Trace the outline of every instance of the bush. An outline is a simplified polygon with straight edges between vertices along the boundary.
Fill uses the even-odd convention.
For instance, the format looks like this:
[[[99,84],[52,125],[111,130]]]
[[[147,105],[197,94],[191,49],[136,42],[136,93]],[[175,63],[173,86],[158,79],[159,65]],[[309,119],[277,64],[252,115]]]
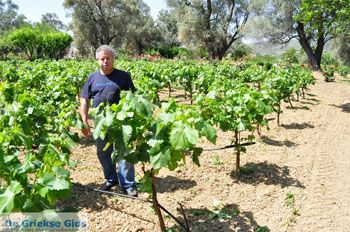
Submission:
[[[161,47],[157,48],[154,48],[145,52],[144,54],[152,56],[157,56],[159,55],[163,57],[168,59],[172,59],[176,57],[187,58],[191,58],[193,57],[193,53],[189,50],[185,48],[175,47]]]
[[[282,55],[282,60],[289,63],[296,63],[300,62],[298,60],[297,50],[295,49],[289,49],[285,51]]]
[[[331,65],[324,65],[321,69],[323,75],[326,82],[329,82],[334,80],[333,76],[334,78],[335,67]]]
[[[265,67],[266,70],[272,69],[271,68],[274,62],[275,64],[277,60],[278,59],[274,56],[268,55],[258,55],[255,57],[251,58],[248,62],[248,63],[255,64]]]
[[[11,43],[12,42],[7,41],[7,40],[6,36],[5,38],[1,38],[0,41],[0,58],[2,59],[6,59],[9,53],[15,50]]]
[[[350,67],[346,66],[339,66],[339,68],[338,66],[336,70],[342,77],[346,78],[347,76],[350,72]]]
[[[322,59],[322,65],[339,65],[338,61],[334,58],[333,57],[330,52],[325,52],[324,54],[323,52]]]
[[[12,41],[7,45],[11,45],[14,49],[19,50],[26,55],[29,60],[32,60],[40,58],[52,58],[56,59],[63,58],[64,52],[66,48],[68,48],[73,40],[71,36],[65,33],[42,27],[26,26],[11,31],[6,38],[7,41]]]
[[[238,45],[233,47],[231,52],[229,56],[230,56],[231,59],[235,60],[235,61],[252,53],[252,49],[248,46],[244,44],[238,44]]]
[[[42,52],[45,58],[50,58],[59,59],[63,58],[65,53],[65,49],[69,47],[73,40],[71,36],[65,33],[59,32],[51,32],[49,33],[44,33],[42,37],[42,41],[43,45]]]

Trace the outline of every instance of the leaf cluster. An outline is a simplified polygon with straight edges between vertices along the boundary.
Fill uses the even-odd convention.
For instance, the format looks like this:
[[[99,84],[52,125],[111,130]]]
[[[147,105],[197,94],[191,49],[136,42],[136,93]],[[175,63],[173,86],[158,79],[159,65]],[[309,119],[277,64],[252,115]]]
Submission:
[[[199,117],[200,115],[190,108],[177,106],[174,101],[160,105],[155,105],[141,95],[128,92],[122,94],[122,99],[118,105],[104,106],[103,111],[99,113],[97,109],[95,113],[95,123],[94,138],[108,139],[108,146],[114,146],[115,150],[112,156],[113,160],[117,162],[124,159],[133,163],[141,162],[150,164],[153,170],[157,171],[162,168],[166,168],[173,170],[180,165],[181,161],[185,162],[186,155],[190,155],[195,163],[199,166],[199,161],[198,157],[203,149],[195,146],[200,142],[200,137],[204,136],[212,142],[215,142],[216,136],[216,132],[212,126]]]

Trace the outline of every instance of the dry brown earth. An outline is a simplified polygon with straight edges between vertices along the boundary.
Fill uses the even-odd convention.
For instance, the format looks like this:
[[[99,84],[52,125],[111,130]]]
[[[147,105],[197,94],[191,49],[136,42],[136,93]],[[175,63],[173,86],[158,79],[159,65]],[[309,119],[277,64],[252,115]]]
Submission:
[[[321,231],[344,232],[350,231],[350,79],[337,78],[335,82],[325,83],[319,74],[315,73],[317,82],[300,102],[294,102],[295,108],[291,109],[285,105],[281,119],[281,127],[276,126],[275,115],[271,115],[270,130],[263,129],[263,135],[255,145],[247,147],[247,153],[242,156],[242,167],[252,171],[250,174],[236,176],[234,171],[235,163],[232,149],[204,152],[200,158],[201,168],[190,163],[172,172],[163,169],[159,175],[158,182],[160,203],[177,217],[182,218],[177,211],[179,201],[184,205],[192,231],[298,231],[317,232]],[[157,218],[148,203],[117,197],[109,197],[74,186],[72,197],[59,205],[62,207],[69,206],[75,207],[88,214],[90,231],[158,231]],[[98,187],[103,181],[102,171],[96,157],[93,142],[90,138],[82,142],[74,152],[73,159],[80,161],[71,174],[73,181],[92,187]],[[232,135],[220,132],[217,144],[203,143],[206,149],[228,145]],[[176,227],[176,223],[166,216],[167,227]],[[137,165],[137,177],[141,176],[141,168]],[[140,197],[146,198],[147,194],[141,192]]]

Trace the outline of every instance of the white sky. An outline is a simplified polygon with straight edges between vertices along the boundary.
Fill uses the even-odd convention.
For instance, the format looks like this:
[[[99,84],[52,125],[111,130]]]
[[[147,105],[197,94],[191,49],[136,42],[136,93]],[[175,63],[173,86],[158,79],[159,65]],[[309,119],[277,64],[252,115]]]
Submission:
[[[64,9],[63,4],[64,0],[12,0],[12,2],[16,4],[19,8],[17,12],[25,15],[28,21],[34,22],[38,22],[41,20],[41,16],[46,13],[55,13],[58,17],[64,24],[68,24],[71,19],[67,13],[69,12]],[[159,11],[162,9],[166,8],[166,0],[143,0],[151,9],[151,14],[154,19],[156,19]]]

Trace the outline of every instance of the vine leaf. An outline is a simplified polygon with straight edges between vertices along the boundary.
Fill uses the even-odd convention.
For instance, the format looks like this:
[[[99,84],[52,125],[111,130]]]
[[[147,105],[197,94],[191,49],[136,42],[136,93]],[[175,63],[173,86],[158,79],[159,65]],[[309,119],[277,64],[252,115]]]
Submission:
[[[12,212],[10,211],[12,211],[14,207],[14,203],[15,195],[16,195],[22,191],[23,189],[19,182],[15,181],[11,181],[11,184],[9,185],[4,193],[0,195],[0,213]]]
[[[180,150],[191,147],[192,145],[196,145],[199,141],[199,136],[198,131],[192,128],[185,124],[181,121],[178,121],[174,123],[174,127],[170,135],[170,142],[174,149],[176,150]]]

